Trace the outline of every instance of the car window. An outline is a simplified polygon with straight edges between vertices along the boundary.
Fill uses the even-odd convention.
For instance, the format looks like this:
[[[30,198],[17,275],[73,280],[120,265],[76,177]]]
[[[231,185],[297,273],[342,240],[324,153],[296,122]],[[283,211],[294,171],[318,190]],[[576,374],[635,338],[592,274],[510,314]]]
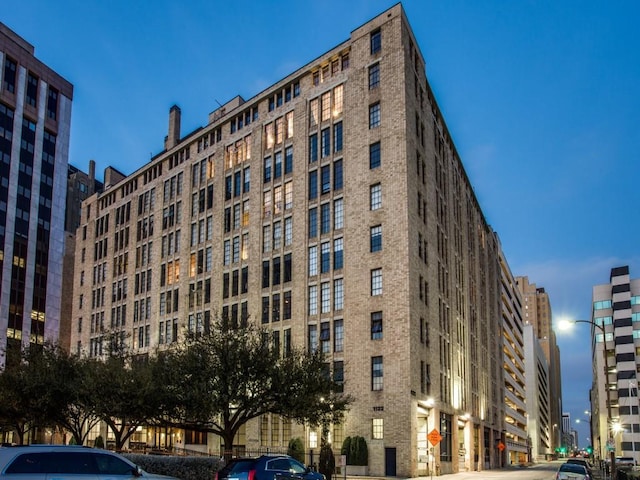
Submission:
[[[112,455],[97,453],[99,454],[95,454],[95,460],[100,474],[113,475],[131,475],[133,468],[132,466],[119,458]]]
[[[89,452],[78,451],[76,452],[43,452],[42,455],[47,456],[50,470],[47,473],[74,474],[96,474],[97,470],[94,455]]]
[[[18,473],[22,474],[31,473],[83,474],[97,474],[97,468],[92,453],[79,451],[77,452],[38,452],[26,453],[18,456],[6,470],[6,473]]]
[[[304,473],[306,472],[306,468],[300,463],[293,459],[288,459],[289,461],[290,467],[289,467],[291,472],[298,473]]]
[[[254,460],[239,460],[237,461],[230,462],[227,466],[223,468],[223,471],[228,474],[229,473],[245,472],[252,469],[255,462]]]
[[[38,453],[26,453],[17,456],[4,472],[7,474],[24,474],[43,473],[47,473],[48,470],[45,457]]]
[[[290,471],[290,464],[287,458],[277,458],[276,459],[270,460],[267,464],[266,469],[271,470],[286,471]]]
[[[585,474],[587,469],[583,466],[578,464],[570,463],[566,463],[560,466],[560,471],[565,472],[578,473]]]

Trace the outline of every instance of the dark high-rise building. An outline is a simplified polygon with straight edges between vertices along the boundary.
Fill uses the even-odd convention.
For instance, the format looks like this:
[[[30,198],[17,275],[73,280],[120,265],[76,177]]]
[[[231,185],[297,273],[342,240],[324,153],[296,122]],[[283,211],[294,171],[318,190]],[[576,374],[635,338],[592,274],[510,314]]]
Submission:
[[[60,327],[63,262],[65,246],[65,201],[66,197],[71,110],[73,88],[70,83],[35,57],[34,47],[0,22],[0,365],[18,358],[20,347],[49,340],[57,341]]]

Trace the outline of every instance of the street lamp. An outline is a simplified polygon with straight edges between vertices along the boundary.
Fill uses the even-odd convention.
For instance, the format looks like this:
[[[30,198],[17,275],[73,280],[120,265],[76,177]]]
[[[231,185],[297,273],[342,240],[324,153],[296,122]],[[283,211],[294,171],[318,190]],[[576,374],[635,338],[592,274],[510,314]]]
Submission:
[[[571,325],[578,323],[585,323],[590,324],[592,328],[597,328],[602,332],[603,338],[603,353],[604,359],[605,381],[607,416],[607,424],[613,428],[613,424],[610,395],[609,382],[609,372],[606,334],[604,326],[593,321],[589,320],[561,320],[558,325],[560,329],[565,330],[571,327]],[[615,478],[615,449],[609,449],[610,457],[610,478]],[[606,448],[610,448],[608,444]]]

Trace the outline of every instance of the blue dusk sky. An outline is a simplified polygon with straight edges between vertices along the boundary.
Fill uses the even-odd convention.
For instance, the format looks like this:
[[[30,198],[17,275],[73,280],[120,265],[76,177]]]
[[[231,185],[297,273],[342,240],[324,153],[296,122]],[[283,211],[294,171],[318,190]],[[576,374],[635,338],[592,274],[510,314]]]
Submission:
[[[590,319],[592,285],[608,283],[611,267],[630,265],[632,278],[640,277],[640,214],[632,189],[639,184],[640,78],[640,2],[633,0],[517,0],[408,0],[402,3],[426,61],[427,76],[488,223],[498,232],[513,274],[526,276],[549,293],[555,320],[562,316]],[[396,3],[382,0],[185,1],[157,0],[34,0],[13,2],[0,10],[0,20],[36,47],[37,57],[74,84],[70,162],[86,171],[90,158],[96,160],[98,177],[109,164],[129,175],[162,150],[171,105],[176,104],[182,109],[182,135],[206,124],[209,113],[238,94],[247,99],[349,38],[350,32]],[[562,362],[564,410],[579,420],[589,408],[591,361],[588,325],[579,324],[571,334],[558,333]],[[587,444],[587,423],[576,424],[581,445]]]

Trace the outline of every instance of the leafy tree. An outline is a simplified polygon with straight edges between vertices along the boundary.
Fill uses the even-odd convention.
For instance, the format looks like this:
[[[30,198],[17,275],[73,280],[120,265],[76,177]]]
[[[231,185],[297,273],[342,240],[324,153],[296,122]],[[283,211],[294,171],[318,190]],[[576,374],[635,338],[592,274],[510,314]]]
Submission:
[[[91,429],[101,421],[96,411],[96,399],[101,393],[101,387],[97,381],[97,373],[93,367],[93,361],[76,357],[72,357],[75,375],[72,387],[68,392],[68,402],[55,416],[57,424],[69,432],[72,436],[74,444],[84,445]]]
[[[0,416],[3,420],[4,428],[13,430],[18,435],[18,443],[23,444],[28,433],[36,427],[55,427],[58,413],[66,408],[69,401],[69,393],[74,387],[74,366],[67,353],[57,345],[48,343],[43,345],[32,344],[21,352],[21,361],[8,365],[0,377]]]
[[[224,321],[216,321],[208,333],[189,336],[184,344],[169,354],[172,358],[161,365],[165,388],[171,393],[163,397],[173,399],[161,409],[169,417],[174,419],[175,425],[184,428],[215,433],[223,438],[225,454],[230,456],[234,439],[240,428],[250,420],[269,413],[316,425],[340,421],[352,400],[349,396],[334,393],[337,389],[329,375],[321,353],[308,353],[293,349],[285,357],[271,344],[269,331],[251,325],[233,326]]]
[[[29,395],[22,381],[24,377],[24,366],[19,365],[6,368],[0,376],[0,424],[3,431],[8,432],[13,431],[17,436],[17,443],[23,445],[25,438],[31,430],[35,428],[35,420],[26,406],[30,401]]]
[[[126,353],[117,353],[102,360],[93,360],[90,367],[94,369],[96,384],[100,386],[99,391],[95,391],[95,413],[113,432],[115,439],[115,449],[120,451],[139,426],[147,424],[156,414],[154,407],[154,393],[157,385],[161,383],[151,377],[151,368],[146,358],[135,358]]]

